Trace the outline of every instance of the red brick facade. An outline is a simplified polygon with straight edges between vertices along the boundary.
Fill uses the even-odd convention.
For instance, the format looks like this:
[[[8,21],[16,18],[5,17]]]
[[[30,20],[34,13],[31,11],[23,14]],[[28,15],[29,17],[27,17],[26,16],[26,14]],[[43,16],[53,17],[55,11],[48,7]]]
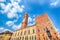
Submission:
[[[48,14],[43,14],[43,15],[36,17],[36,24],[37,36],[37,40],[53,40],[54,39],[55,40],[59,40],[57,31],[56,30],[53,24],[47,15]],[[40,32],[37,31],[40,30]]]

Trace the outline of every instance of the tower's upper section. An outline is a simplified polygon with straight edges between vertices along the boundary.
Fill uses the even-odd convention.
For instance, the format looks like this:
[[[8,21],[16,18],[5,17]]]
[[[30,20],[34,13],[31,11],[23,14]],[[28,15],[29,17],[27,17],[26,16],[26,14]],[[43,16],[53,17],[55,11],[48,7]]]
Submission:
[[[21,29],[26,28],[28,24],[28,14],[29,13],[25,12],[24,18],[22,22]]]
[[[44,24],[45,23],[46,24],[49,20],[50,22],[50,20],[47,14],[42,14],[41,16],[37,16],[36,19],[36,23],[39,23]]]

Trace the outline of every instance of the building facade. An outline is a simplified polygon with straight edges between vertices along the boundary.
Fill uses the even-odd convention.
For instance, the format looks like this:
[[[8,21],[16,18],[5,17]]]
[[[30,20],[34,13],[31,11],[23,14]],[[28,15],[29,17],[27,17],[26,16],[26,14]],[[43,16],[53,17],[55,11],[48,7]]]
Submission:
[[[60,33],[59,35],[59,40],[60,38]]]
[[[40,16],[37,16],[35,19],[35,24],[31,26],[28,26],[28,13],[25,13],[24,19],[23,19],[21,27],[19,30],[15,30],[12,35],[11,38],[11,40],[60,40],[58,36],[58,32],[57,32],[55,27],[50,19],[47,14],[44,14]]]
[[[2,34],[4,33],[0,33],[0,40],[3,40],[4,35]]]
[[[11,38],[12,33],[8,31],[6,31],[1,33],[0,34],[0,40],[10,40]]]

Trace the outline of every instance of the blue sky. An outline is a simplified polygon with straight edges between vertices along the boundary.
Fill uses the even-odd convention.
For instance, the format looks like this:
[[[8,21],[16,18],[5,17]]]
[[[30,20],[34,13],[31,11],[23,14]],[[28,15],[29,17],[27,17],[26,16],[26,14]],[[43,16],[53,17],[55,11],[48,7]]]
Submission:
[[[32,25],[35,24],[35,17],[45,13],[48,14],[48,15],[55,26],[58,31],[60,32],[59,29],[60,31],[60,2],[59,4],[60,0],[0,0],[0,32],[7,31],[5,30],[13,31],[19,29],[21,27],[21,23],[23,19],[24,13],[27,12],[28,12],[28,16],[29,14],[28,19],[28,25]]]

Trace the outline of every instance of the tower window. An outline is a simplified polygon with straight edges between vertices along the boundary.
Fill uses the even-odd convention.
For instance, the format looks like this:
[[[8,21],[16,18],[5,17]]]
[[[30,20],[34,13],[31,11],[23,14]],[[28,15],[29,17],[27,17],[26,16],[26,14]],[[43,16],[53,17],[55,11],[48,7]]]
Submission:
[[[46,28],[44,30],[47,34],[50,39],[51,40],[52,38],[50,31]]]
[[[50,28],[53,29],[53,27]]]
[[[49,29],[45,28],[44,31],[47,32],[48,30]]]
[[[40,32],[39,28],[38,31],[39,32]]]
[[[49,31],[47,32],[48,36],[52,36],[51,35]]]

